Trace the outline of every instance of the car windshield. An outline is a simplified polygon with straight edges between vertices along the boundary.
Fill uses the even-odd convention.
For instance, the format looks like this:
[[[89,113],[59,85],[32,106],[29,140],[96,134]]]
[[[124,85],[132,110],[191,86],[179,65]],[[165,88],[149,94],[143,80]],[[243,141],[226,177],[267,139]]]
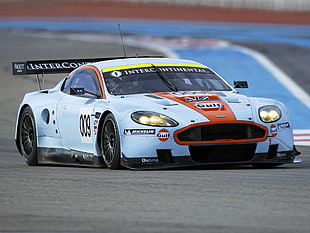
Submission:
[[[205,67],[181,66],[161,66],[152,64],[147,67],[143,67],[127,69],[115,67],[115,70],[109,69],[107,72],[103,69],[103,74],[106,86],[110,94],[117,95],[122,95],[144,93],[164,92],[175,91],[230,91],[231,89],[225,82],[209,69]]]

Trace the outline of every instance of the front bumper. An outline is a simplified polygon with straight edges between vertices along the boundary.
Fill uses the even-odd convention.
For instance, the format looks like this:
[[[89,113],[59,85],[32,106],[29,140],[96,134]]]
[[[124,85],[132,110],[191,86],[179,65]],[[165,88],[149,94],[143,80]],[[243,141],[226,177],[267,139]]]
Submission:
[[[278,145],[270,145],[267,153],[255,153],[257,145],[255,142],[250,144],[235,144],[219,145],[189,146],[190,155],[184,156],[172,156],[171,150],[161,149],[156,150],[157,156],[155,157],[149,157],[129,158],[122,154],[121,162],[122,166],[132,169],[160,169],[165,168],[188,167],[200,166],[219,165],[254,165],[263,164],[272,166],[277,165],[294,163],[295,156],[300,154],[295,147],[290,151],[278,151]]]

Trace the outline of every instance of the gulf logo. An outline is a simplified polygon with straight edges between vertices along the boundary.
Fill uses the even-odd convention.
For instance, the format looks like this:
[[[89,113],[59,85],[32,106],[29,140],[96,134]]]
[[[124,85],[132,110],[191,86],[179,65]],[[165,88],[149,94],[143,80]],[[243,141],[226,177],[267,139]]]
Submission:
[[[160,131],[159,129],[157,136],[160,141],[164,142],[168,140],[170,136],[170,132],[166,129],[161,129]]]
[[[273,125],[270,126],[270,132],[273,137],[277,136],[277,126],[273,124]]]
[[[220,103],[197,103],[195,106],[200,109],[210,110],[215,109],[219,110],[222,109],[222,104]]]

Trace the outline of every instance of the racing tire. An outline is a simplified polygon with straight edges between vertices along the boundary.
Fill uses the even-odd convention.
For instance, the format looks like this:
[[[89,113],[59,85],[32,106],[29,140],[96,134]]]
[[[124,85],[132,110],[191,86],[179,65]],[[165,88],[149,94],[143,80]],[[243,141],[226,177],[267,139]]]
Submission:
[[[103,158],[105,163],[108,168],[112,169],[116,169],[121,168],[120,161],[120,138],[118,129],[115,118],[112,114],[108,114],[104,120],[103,125],[103,127],[101,135],[101,149]]]
[[[26,107],[23,111],[20,118],[18,130],[18,136],[19,140],[18,140],[20,151],[23,156],[25,159],[26,163],[30,166],[34,166],[38,165],[37,148],[37,140],[35,122],[34,116],[32,111],[30,107]]]

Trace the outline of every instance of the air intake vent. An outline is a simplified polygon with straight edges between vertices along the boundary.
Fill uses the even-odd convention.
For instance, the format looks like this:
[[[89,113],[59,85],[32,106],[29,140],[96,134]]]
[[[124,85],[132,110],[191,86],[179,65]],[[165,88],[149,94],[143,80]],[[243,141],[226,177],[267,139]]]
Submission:
[[[190,154],[191,152],[191,157],[195,162],[204,163],[213,163],[234,162],[241,162],[250,161],[253,157],[255,153],[256,148],[256,144],[238,144],[232,145],[234,144],[230,145],[223,145],[201,146],[189,146]]]
[[[265,127],[257,125],[253,123],[247,123],[241,123],[219,124],[210,124],[194,126],[177,131],[177,140],[179,144],[183,144],[216,143],[235,143],[243,141],[252,142],[262,141],[266,139],[267,135],[267,130]]]

